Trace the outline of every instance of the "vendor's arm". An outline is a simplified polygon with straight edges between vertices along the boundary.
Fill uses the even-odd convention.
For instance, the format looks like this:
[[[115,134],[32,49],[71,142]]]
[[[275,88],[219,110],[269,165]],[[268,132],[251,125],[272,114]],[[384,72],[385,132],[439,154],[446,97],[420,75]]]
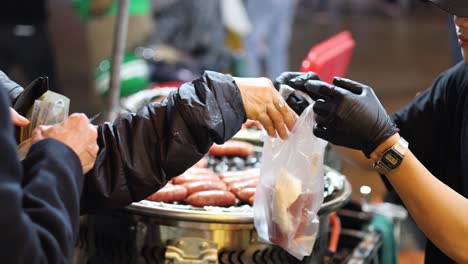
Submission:
[[[428,238],[442,251],[458,263],[468,263],[468,244],[464,242],[468,236],[468,200],[439,180],[426,169],[410,150],[408,150],[400,166],[386,175],[388,179],[418,225]],[[383,142],[371,155],[372,160],[377,160],[380,153],[389,148],[398,141],[399,135],[397,133]]]
[[[362,151],[368,157],[375,161],[380,153],[394,144],[399,138],[398,129],[387,114],[370,87],[350,80],[336,78],[333,85],[317,81],[308,81],[305,86],[305,91],[317,100],[314,109],[317,115],[317,124],[314,130],[314,134],[337,145]],[[468,234],[467,209],[468,203],[465,198],[458,194],[431,174],[416,158],[411,151],[408,151],[401,165],[394,171],[388,173],[387,177],[404,202],[410,212],[429,239],[451,258],[457,261],[468,262],[468,249],[464,240]],[[441,126],[440,122],[432,122],[428,119],[421,118],[420,122],[424,122],[427,132],[436,138],[439,130],[430,125]],[[444,111],[443,104],[433,103],[423,108],[427,111]],[[431,98],[446,99],[447,96],[426,96],[421,99]],[[411,149],[413,136],[409,132],[408,137]],[[426,147],[427,151],[438,151],[435,147]],[[440,94],[440,90],[431,90],[426,92]],[[420,107],[413,111],[422,111]],[[432,119],[437,118],[432,114]]]

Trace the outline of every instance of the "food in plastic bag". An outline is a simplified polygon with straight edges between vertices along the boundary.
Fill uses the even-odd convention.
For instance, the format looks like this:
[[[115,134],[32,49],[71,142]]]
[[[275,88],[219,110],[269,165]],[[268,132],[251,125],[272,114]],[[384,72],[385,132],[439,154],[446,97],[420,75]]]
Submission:
[[[318,220],[317,213],[323,201],[324,178],[323,163],[323,156],[327,142],[314,136],[313,129],[315,122],[311,105],[302,114],[292,131],[287,140],[268,137],[265,133],[263,137],[264,143],[260,173],[260,178],[255,192],[254,215],[254,223],[260,240],[265,242],[272,243],[280,246],[292,255],[301,260],[312,253],[318,229]]]

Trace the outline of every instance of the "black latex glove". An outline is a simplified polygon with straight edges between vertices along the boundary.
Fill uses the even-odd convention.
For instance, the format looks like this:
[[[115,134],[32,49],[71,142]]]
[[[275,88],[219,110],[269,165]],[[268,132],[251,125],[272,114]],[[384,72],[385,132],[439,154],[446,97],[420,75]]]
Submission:
[[[284,72],[279,76],[277,77],[273,83],[276,89],[280,90],[281,85],[283,84],[287,85],[296,90],[304,90],[305,83],[309,80],[320,80],[319,76],[313,72],[302,73],[304,72]],[[305,97],[299,93],[294,91],[284,98],[286,102],[290,107],[292,109],[299,115],[309,106],[309,103]]]
[[[335,78],[333,82],[335,86],[319,81],[314,80],[306,82],[304,91],[312,97],[316,102],[313,109],[316,114],[316,120],[317,124],[314,128],[314,134],[318,137],[322,138],[334,144],[358,150],[362,150],[367,157],[385,140],[399,131],[395,124],[394,124],[371,88],[367,86],[351,80],[339,78]]]
[[[303,88],[305,83],[309,80],[320,80],[319,76],[316,73],[312,72],[302,73],[304,72],[284,72],[278,76],[273,83],[273,84],[277,90],[279,90],[281,85],[284,84],[289,86],[295,89],[298,89]]]

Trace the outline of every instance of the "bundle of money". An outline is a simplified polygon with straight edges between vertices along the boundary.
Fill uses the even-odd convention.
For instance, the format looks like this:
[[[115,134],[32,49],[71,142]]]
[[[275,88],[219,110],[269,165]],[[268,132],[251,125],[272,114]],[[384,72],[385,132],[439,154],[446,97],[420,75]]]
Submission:
[[[61,122],[68,116],[70,101],[70,99],[65,96],[51,91],[46,91],[40,98],[36,99],[33,105],[26,115],[26,118],[31,121],[29,125],[21,128],[20,135],[20,139],[19,152],[21,157],[23,158],[29,149],[30,145],[30,140],[32,132],[35,128],[41,125],[53,125]]]

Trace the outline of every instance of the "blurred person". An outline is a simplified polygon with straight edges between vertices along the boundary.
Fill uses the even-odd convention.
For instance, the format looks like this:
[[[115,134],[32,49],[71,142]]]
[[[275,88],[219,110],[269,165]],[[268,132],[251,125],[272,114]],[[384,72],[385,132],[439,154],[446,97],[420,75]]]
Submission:
[[[0,44],[0,68],[10,75],[17,72],[21,75],[20,81],[23,85],[31,82],[38,76],[47,76],[50,80],[51,90],[61,92],[56,78],[54,57],[51,47],[47,25],[48,19],[47,0],[3,0],[0,10],[0,34],[2,37]]]
[[[313,108],[317,116],[314,134],[341,148],[342,153],[345,157],[365,166],[373,162],[373,167],[384,176],[389,188],[394,188],[420,229],[424,232],[429,241],[426,246],[425,263],[468,263],[468,244],[464,242],[468,234],[468,199],[468,112],[468,1],[429,0],[442,9],[454,15],[454,20],[464,60],[440,75],[430,88],[421,93],[405,107],[389,117],[370,87],[348,79],[335,78],[332,85],[319,81],[316,75],[306,81],[290,74],[284,74],[287,78],[279,79],[279,83],[285,83],[305,92],[316,101]],[[361,153],[350,149],[363,151],[365,158]]]
[[[96,142],[96,129],[88,124],[88,120],[84,115],[76,114],[71,116],[62,123],[55,126],[60,133],[51,135],[47,138],[42,136],[39,132],[35,130],[34,143],[23,161],[18,158],[17,147],[13,132],[13,124],[20,126],[28,125],[29,121],[20,116],[13,110],[8,108],[8,97],[3,86],[0,90],[0,206],[2,213],[0,220],[2,228],[0,257],[1,263],[70,263],[72,258],[74,242],[77,238],[79,219],[79,201],[84,181],[84,174],[93,166],[98,148]]]
[[[137,112],[121,114],[115,121],[105,123],[97,128],[98,132],[97,142],[99,149],[95,166],[86,174],[81,204],[82,213],[92,213],[104,208],[116,208],[125,206],[133,202],[143,200],[161,188],[172,178],[182,173],[206,155],[212,143],[222,144],[236,134],[247,119],[258,120],[270,136],[287,138],[287,129],[292,129],[297,117],[284,101],[269,79],[265,78],[238,78],[215,72],[207,71],[200,77],[179,87],[177,91],[172,92],[162,103],[150,103]],[[9,93],[11,100],[15,106],[17,101],[27,96],[32,91],[27,91],[9,79],[4,78],[0,81]],[[55,128],[38,127],[38,130],[45,136],[53,132]]]
[[[244,40],[244,46],[246,54],[248,76],[256,77],[264,75],[272,79],[289,68],[289,46],[296,5],[296,0],[269,0],[265,1],[259,0],[246,0],[246,10],[252,26],[252,30],[247,35]]]

